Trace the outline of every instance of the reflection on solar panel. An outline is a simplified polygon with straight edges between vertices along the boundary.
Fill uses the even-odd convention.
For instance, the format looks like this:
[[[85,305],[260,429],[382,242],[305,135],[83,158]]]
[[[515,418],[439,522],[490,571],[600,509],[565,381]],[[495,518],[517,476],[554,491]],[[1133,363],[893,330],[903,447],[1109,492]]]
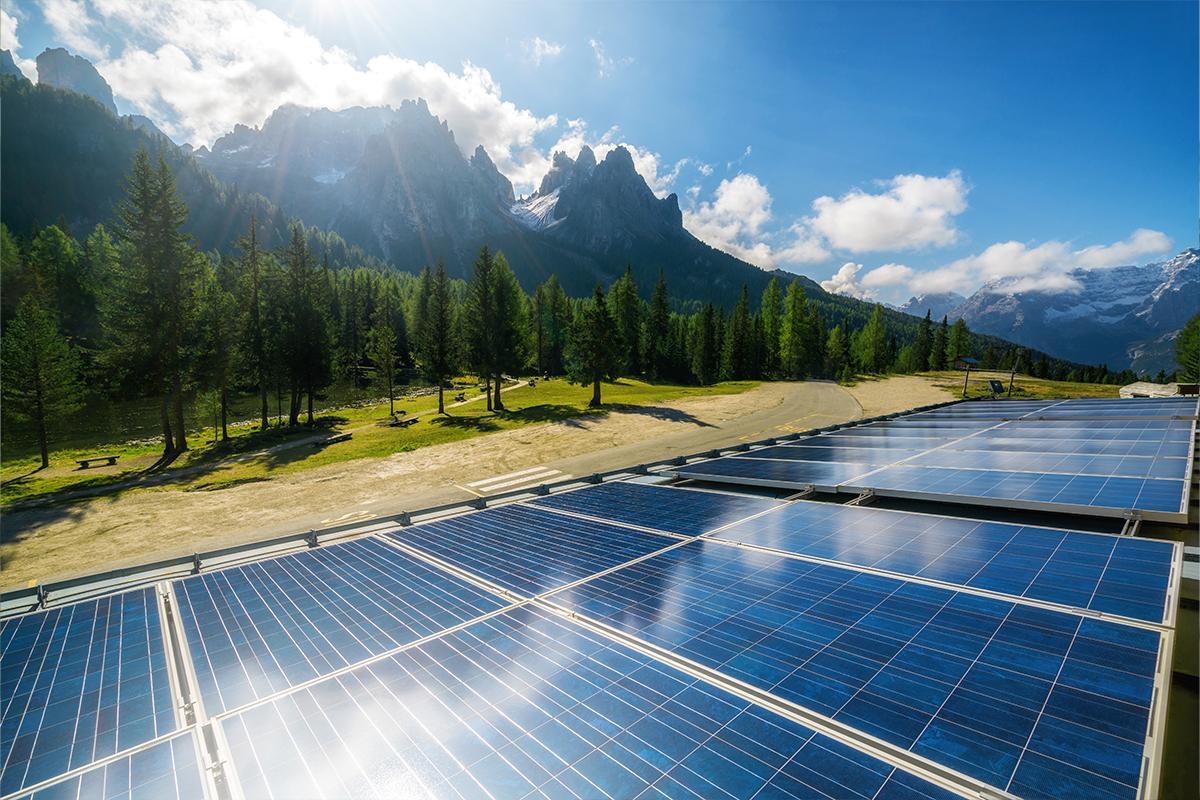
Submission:
[[[661,797],[950,798],[949,794],[914,777],[546,612],[522,607],[225,720],[223,724],[247,797],[395,797],[401,795],[441,798],[514,797],[646,798]]]
[[[1183,502],[1185,482],[1178,480],[1110,477],[987,470],[950,469],[898,465],[884,468],[860,479],[846,481],[846,489],[871,488],[878,493],[895,491],[911,497],[932,497],[970,503],[991,499],[1008,501],[1008,505],[1040,506],[1049,510],[1064,510],[1068,507],[1082,507],[1098,513],[1120,516],[1125,509],[1136,509],[1154,517],[1170,521],[1187,514]]]
[[[710,542],[696,541],[554,595],[554,601],[660,646],[1003,789],[1053,796],[1135,797],[1138,788],[1160,642],[1157,632]]]
[[[719,493],[682,490],[635,483],[613,482],[581,490],[540,498],[533,501],[534,505],[570,511],[620,522],[689,536],[702,534],[777,506],[778,501]]]
[[[500,598],[376,539],[361,539],[177,581],[174,589],[202,699],[208,714],[226,711],[506,606]]]
[[[389,535],[402,542],[514,592],[530,597],[674,544],[678,540],[627,528],[519,505],[505,507],[410,527]]]
[[[836,462],[867,463],[879,465],[886,465],[905,458],[920,454],[924,450],[907,450],[894,448],[844,447],[817,447],[813,446],[801,447],[780,445],[755,449],[737,454],[738,458],[812,461],[817,462]]]
[[[949,450],[969,445],[972,449],[1004,450],[1066,454],[1132,456],[1168,458],[1186,457],[1190,451],[1188,442],[1120,440],[1078,440],[1068,436],[1061,439],[1046,438],[1032,442],[1025,438],[992,437],[983,442],[974,442],[968,439],[950,446]]]
[[[153,745],[21,796],[18,800],[61,800],[68,798],[83,800],[129,800],[134,797],[149,800],[201,800],[205,798],[193,734],[189,733]]]
[[[1188,461],[1184,458],[1155,458],[1135,456],[1080,455],[1013,451],[961,450],[956,447],[951,449],[942,449],[919,455],[906,462],[910,465],[964,469],[980,469],[1110,476],[1174,478],[1182,479],[1187,475]]]
[[[1167,600],[1175,547],[1168,542],[937,516],[797,500],[772,512],[738,524],[715,534],[718,538],[807,556],[1106,613],[1161,624],[1167,620]]]
[[[0,621],[0,680],[2,772],[0,794],[7,795],[174,731],[176,726],[158,608],[153,589],[143,589]]]
[[[787,442],[784,446],[793,447],[829,447],[827,446],[905,450],[924,450],[956,440],[967,434],[957,434],[949,436],[926,439],[901,436],[862,437],[850,435],[829,434],[816,437],[799,439]]]
[[[739,482],[755,485],[776,486],[787,488],[809,485],[834,488],[877,467],[864,463],[824,463],[801,461],[794,462],[728,457],[675,468],[674,473],[687,477],[726,478],[737,478]]]

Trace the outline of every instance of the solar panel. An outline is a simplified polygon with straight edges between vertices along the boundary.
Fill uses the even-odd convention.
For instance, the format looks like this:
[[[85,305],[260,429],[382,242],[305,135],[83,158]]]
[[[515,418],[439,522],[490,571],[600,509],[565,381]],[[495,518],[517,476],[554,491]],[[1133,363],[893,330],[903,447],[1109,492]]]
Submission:
[[[832,446],[850,448],[865,448],[903,450],[924,450],[950,442],[961,437],[923,439],[910,437],[862,437],[858,436],[829,434],[815,437],[793,440],[781,446],[794,447],[827,447]]]
[[[787,488],[798,488],[809,485],[832,489],[872,470],[878,468],[870,464],[850,462],[840,463],[823,463],[803,461],[776,461],[736,457],[727,457],[674,468],[673,472],[679,476],[720,480],[730,480],[739,483]]]
[[[1038,452],[1069,454],[1100,455],[1186,458],[1189,453],[1189,443],[1125,440],[1084,440],[1065,437],[1060,439],[1042,438],[1033,445]],[[947,449],[956,449],[962,447],[981,447],[988,450],[1008,450],[1029,452],[1032,448],[1030,440],[1023,438],[991,437],[984,442],[968,440],[952,445]]]
[[[1014,451],[962,450],[957,448],[943,449],[919,455],[906,462],[911,465],[963,469],[985,469],[1030,472],[1043,472],[1086,475],[1169,478],[1186,478],[1189,462],[1184,458],[1155,458],[1136,456],[1083,455]]]
[[[397,540],[514,592],[531,597],[671,545],[678,539],[520,505],[510,505],[462,516],[420,524],[389,534]]]
[[[229,718],[222,722],[247,797],[397,797],[664,798],[668,797],[936,798],[953,796],[928,783],[547,612],[524,606]]]
[[[205,709],[210,714],[223,712],[457,625],[507,605],[502,599],[378,540],[369,537],[175,581],[174,590]]]
[[[6,795],[175,731],[176,723],[155,590],[147,588],[33,613],[0,622],[0,752],[0,794]]]
[[[1147,478],[1132,478],[988,470],[950,469],[897,465],[883,468],[860,479],[847,481],[843,488],[848,491],[869,487],[877,492],[902,492],[902,496],[931,498],[954,502],[978,503],[983,501],[1002,500],[1008,505],[1056,511],[1078,511],[1119,516],[1131,508],[1145,513],[1145,517],[1167,521],[1185,521],[1185,481]]]
[[[828,560],[1085,609],[1160,624],[1168,619],[1167,598],[1176,548],[1169,542],[938,516],[798,500],[772,512],[722,530],[716,538]]]
[[[778,506],[778,502],[770,499],[624,482],[614,482],[537,499],[533,505],[570,511],[610,520],[688,536],[699,535]]]
[[[16,800],[64,800],[68,798],[83,800],[129,800],[134,797],[149,800],[205,800],[194,735],[189,732],[105,763],[21,796]]]
[[[650,642],[1000,788],[1020,792],[1046,780],[1044,772],[1052,762],[1058,796],[1137,796],[1160,642],[1159,632],[741,548],[699,540],[553,595],[554,601]]]
[[[800,461],[868,463],[879,465],[885,465],[925,452],[920,449],[909,450],[896,448],[844,447],[818,447],[812,446],[800,447],[784,446],[780,445],[751,450],[737,454],[737,458],[787,460]]]

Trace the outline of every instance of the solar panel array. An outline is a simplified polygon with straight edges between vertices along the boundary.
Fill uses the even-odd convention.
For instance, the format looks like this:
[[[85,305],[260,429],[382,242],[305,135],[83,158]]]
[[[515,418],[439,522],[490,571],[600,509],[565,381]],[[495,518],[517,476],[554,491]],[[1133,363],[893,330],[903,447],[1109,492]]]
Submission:
[[[1172,542],[620,481],[380,532],[5,620],[1,624],[3,797],[870,797],[873,800],[921,800],[1002,792],[1024,797],[1137,798],[1154,786],[1161,743],[1181,548]],[[833,437],[812,451],[902,452],[931,450],[930,443],[996,427],[961,410],[916,419],[922,449],[895,445],[904,426],[879,426]],[[846,466],[837,460],[727,458],[724,462],[813,467]],[[1141,441],[1146,431],[1174,431],[1175,426],[1088,428],[1124,433],[1120,441]]]
[[[1186,522],[1197,417],[1197,401],[1188,397],[1146,400],[1005,401],[970,402],[787,441],[676,468],[678,476],[711,481],[796,489],[811,487],[819,491],[861,492],[868,489],[880,495],[1120,517],[1135,512],[1150,520]]]

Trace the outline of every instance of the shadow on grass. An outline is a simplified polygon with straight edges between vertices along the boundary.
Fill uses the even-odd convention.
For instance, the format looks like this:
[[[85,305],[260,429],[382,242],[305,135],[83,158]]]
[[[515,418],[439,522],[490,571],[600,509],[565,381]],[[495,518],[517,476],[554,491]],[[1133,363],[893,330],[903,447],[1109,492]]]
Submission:
[[[447,429],[454,429],[479,433],[493,432],[499,429],[495,414],[483,415],[457,416],[449,415],[428,417],[428,424]]]

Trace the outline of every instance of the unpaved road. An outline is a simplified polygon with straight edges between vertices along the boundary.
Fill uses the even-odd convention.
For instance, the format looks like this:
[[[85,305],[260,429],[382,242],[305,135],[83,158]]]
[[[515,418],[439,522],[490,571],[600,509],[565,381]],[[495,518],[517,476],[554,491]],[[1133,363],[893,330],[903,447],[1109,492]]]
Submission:
[[[742,394],[686,399],[629,411],[527,427],[388,456],[335,464],[280,478],[209,491],[154,488],[49,507],[16,511],[4,514],[0,585],[10,588],[342,522],[360,521],[494,492],[656,460],[949,399],[948,394],[922,379],[905,377],[860,384],[847,389],[826,382],[768,383]]]

